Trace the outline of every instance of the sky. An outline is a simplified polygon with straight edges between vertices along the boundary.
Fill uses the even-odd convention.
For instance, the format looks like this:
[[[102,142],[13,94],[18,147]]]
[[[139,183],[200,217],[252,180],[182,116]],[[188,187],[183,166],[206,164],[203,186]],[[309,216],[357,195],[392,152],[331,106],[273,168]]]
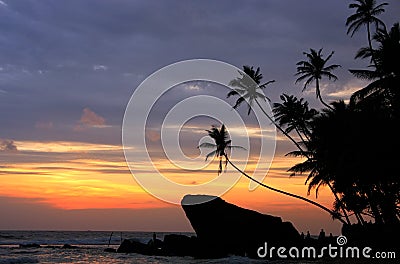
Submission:
[[[363,29],[351,38],[346,33],[345,20],[354,11],[347,8],[351,1],[339,0],[320,1],[316,0],[226,1],[176,1],[88,0],[59,1],[43,0],[0,0],[0,213],[0,229],[174,231],[193,231],[180,206],[159,200],[141,188],[132,176],[125,160],[122,145],[122,122],[129,99],[138,85],[154,72],[172,63],[190,59],[212,59],[228,63],[240,68],[244,65],[260,66],[265,80],[275,80],[265,93],[274,102],[278,101],[280,93],[288,93],[303,97],[314,107],[320,107],[312,89],[302,92],[302,84],[295,84],[296,63],[304,58],[303,51],[323,48],[324,54],[335,51],[330,63],[343,65],[335,72],[339,79],[335,82],[322,81],[322,93],[327,101],[345,99],[366,84],[350,75],[348,69],[365,67],[368,62],[353,59],[356,51],[367,44],[366,34]],[[261,188],[249,193],[247,180],[242,179],[221,198],[241,206],[282,217],[286,221],[290,221],[301,231],[319,232],[321,228],[336,234],[340,232],[340,225],[319,209]],[[276,153],[265,181],[271,185],[303,196],[308,195],[304,177],[289,177],[288,168],[300,160],[283,156],[294,147],[278,134]],[[194,82],[175,87],[159,101],[151,116],[148,127],[156,129],[170,108],[185,98],[201,94],[212,95],[225,100],[232,106],[236,99],[224,99],[227,91],[209,83]],[[205,169],[188,175],[175,168],[170,168],[160,145],[160,134],[149,129],[146,136],[153,159],[169,178],[184,184],[198,184],[216,177],[217,162],[209,163]],[[201,155],[196,147],[204,132],[215,121],[207,119],[197,119],[187,123],[180,136],[183,152],[190,156]],[[400,1],[390,0],[386,11],[380,18],[389,26],[399,21]],[[317,201],[330,206],[333,200],[328,190],[322,190]],[[245,106],[238,112],[250,125],[254,124],[254,115],[247,116]],[[252,149],[257,148],[257,138],[252,136]],[[251,162],[246,169],[253,170],[255,165]],[[310,194],[309,199],[315,199],[315,194]]]

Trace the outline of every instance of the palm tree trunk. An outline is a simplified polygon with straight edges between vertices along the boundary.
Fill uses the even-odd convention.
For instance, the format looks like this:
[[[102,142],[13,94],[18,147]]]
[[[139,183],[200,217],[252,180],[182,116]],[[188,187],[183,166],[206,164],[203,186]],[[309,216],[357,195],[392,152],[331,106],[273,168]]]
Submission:
[[[305,143],[306,141],[305,140],[298,129],[297,128],[296,126],[295,130],[299,137],[302,142]],[[305,133],[304,135],[307,139],[308,141],[309,139]]]
[[[361,214],[361,213],[358,212],[357,214],[361,221],[362,225],[365,225],[365,221]]]
[[[381,214],[376,203],[375,202],[373,195],[371,190],[367,189],[366,192],[366,194],[371,210],[372,213],[376,223],[381,224],[383,223],[382,215]]]
[[[319,80],[320,79],[316,78],[316,89],[317,97],[324,106],[331,110],[333,110],[333,108],[325,102],[322,98],[319,85]]]
[[[335,197],[336,201],[339,203],[339,207],[340,207],[345,217],[348,224],[350,225],[351,223],[345,208],[344,207],[343,203],[342,203],[332,185],[328,182],[327,183],[327,184],[331,191]]]
[[[354,214],[358,222],[358,224],[362,225],[361,220],[359,217],[359,216],[355,211]]]
[[[334,219],[338,219],[341,222],[346,225],[347,224],[344,220],[337,216],[333,211],[326,207],[318,203],[304,197],[294,194],[289,193],[269,186],[253,178],[243,171],[230,161],[230,160],[226,154],[224,154],[224,156],[230,165],[236,169],[236,170],[249,179],[264,187],[268,189],[288,196],[302,200],[307,202],[313,205],[318,207],[323,210],[329,213]]]
[[[255,100],[258,106],[271,122],[288,138],[293,142],[300,151],[302,154],[304,156],[309,159],[310,158],[307,154],[296,141],[277,124],[273,118],[269,116],[260,104],[257,99]],[[336,193],[333,189],[331,185],[328,182],[328,185],[330,188],[335,197],[335,198],[340,204],[340,206],[345,216],[347,223],[349,224],[351,223],[343,205],[340,202],[339,198]],[[309,200],[307,201],[312,201],[308,199],[300,196],[300,197]],[[331,214],[333,213],[332,211],[328,209]],[[256,181],[258,183],[262,185],[262,184]]]
[[[288,139],[292,141],[295,145],[305,157],[309,158],[307,154],[305,152],[301,147],[298,142],[291,137],[287,132],[278,125],[275,121],[264,109],[258,101],[256,98],[255,100],[258,106],[269,120],[270,120],[275,127],[285,135]]]
[[[371,54],[371,60],[374,64],[377,71],[378,70],[378,66],[376,61],[374,51],[372,45],[371,35],[370,28],[370,23],[367,23],[367,34],[369,47]]]
[[[369,50],[371,53],[371,62],[373,62],[375,66],[375,67],[378,71],[378,64],[377,66],[374,54],[374,50],[372,49],[371,32],[370,24],[368,22],[367,24],[368,44]]]

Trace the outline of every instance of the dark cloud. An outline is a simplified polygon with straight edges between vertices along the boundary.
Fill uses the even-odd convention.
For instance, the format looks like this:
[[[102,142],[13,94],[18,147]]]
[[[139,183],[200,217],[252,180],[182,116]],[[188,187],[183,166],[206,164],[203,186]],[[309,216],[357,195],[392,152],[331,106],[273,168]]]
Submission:
[[[353,39],[346,35],[345,18],[354,11],[346,8],[351,1],[343,0],[319,1],[315,0],[259,1],[169,1],[93,0],[67,1],[37,0],[3,0],[0,9],[0,112],[8,115],[0,115],[0,121],[3,125],[0,137],[8,138],[62,138],[68,140],[76,139],[73,129],[81,110],[89,105],[100,112],[109,125],[120,126],[115,132],[96,136],[90,131],[79,135],[79,140],[105,137],[106,142],[120,142],[120,128],[125,107],[132,92],[145,77],[164,66],[185,59],[202,58],[218,59],[240,67],[245,64],[260,66],[267,80],[274,79],[278,81],[266,92],[274,102],[282,92],[301,94],[301,84],[294,86],[295,63],[303,58],[302,52],[312,48],[323,48],[326,53],[336,50],[331,63],[340,63],[344,67],[338,71],[339,81],[326,87],[328,93],[332,93],[352,84],[353,77],[348,73],[347,68],[364,67],[366,62],[353,60],[354,52],[360,47],[366,45],[366,36],[362,30]],[[390,0],[387,11],[381,18],[388,24],[394,24],[400,12],[400,1]],[[53,125],[51,130],[38,129],[38,121]],[[314,94],[302,94],[318,107]],[[175,95],[171,94],[170,101],[174,101]]]
[[[7,151],[7,152],[9,151],[13,152],[17,151],[17,147],[14,142],[13,140],[5,139],[0,139],[0,151]]]

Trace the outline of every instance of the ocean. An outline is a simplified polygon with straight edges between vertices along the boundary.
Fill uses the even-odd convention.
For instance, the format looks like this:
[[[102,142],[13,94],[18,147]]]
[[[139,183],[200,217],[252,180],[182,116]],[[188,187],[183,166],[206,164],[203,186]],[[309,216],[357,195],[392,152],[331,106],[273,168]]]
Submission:
[[[35,263],[113,263],[117,264],[122,263],[140,263],[144,264],[151,263],[178,263],[176,264],[194,263],[265,263],[265,261],[252,260],[244,257],[233,256],[221,259],[195,259],[191,257],[178,257],[148,256],[131,253],[130,254],[106,252],[103,250],[108,247],[117,249],[122,239],[128,238],[130,239],[134,238],[146,244],[152,238],[153,232],[113,232],[112,237],[110,231],[0,231],[0,264]],[[172,233],[165,232],[163,233],[156,233],[158,239],[163,239],[164,235]],[[30,245],[37,244],[41,247],[22,247],[19,245]],[[61,248],[65,244],[75,246],[75,248]],[[184,233],[172,232],[175,234],[193,235],[193,233]]]
[[[103,251],[108,247],[117,249],[122,239],[136,239],[146,244],[153,236],[153,232],[113,232],[112,237],[110,231],[0,231],[0,264],[41,263],[111,263],[115,264],[130,263],[146,264],[150,263],[155,264],[187,264],[192,263],[197,264],[238,263],[257,263],[280,264],[316,264],[329,263],[333,264],[348,263],[378,263],[372,262],[357,261],[354,259],[338,259],[334,260],[330,259],[310,260],[257,260],[236,256],[231,256],[226,258],[214,259],[195,259],[191,257],[176,257],[154,256],[147,256],[139,254],[129,253],[130,254],[107,252]],[[166,234],[176,234],[193,235],[193,233],[165,232],[156,234],[158,238],[162,240]],[[394,260],[391,261],[385,260],[379,263],[399,263]],[[74,247],[72,248],[61,248],[66,244]],[[36,245],[36,247],[26,247],[26,245]]]

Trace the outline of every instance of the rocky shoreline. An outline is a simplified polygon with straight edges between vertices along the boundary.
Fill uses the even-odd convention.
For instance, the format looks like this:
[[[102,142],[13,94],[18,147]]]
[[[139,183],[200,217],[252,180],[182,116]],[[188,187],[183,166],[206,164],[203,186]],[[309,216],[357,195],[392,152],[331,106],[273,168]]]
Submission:
[[[254,258],[260,258],[260,253],[265,253],[265,257],[269,259],[279,259],[276,252],[267,255],[267,246],[276,250],[280,247],[288,249],[310,247],[315,248],[318,253],[325,247],[333,247],[346,246],[369,246],[375,249],[390,249],[398,254],[398,245],[385,238],[390,232],[399,233],[397,227],[385,227],[386,229],[372,225],[368,231],[355,226],[344,226],[342,232],[348,239],[341,245],[335,236],[322,236],[317,239],[299,234],[293,224],[289,222],[285,222],[279,217],[263,214],[228,203],[220,198],[203,195],[186,195],[182,201],[182,207],[197,236],[190,236],[178,234],[165,235],[163,240],[158,239],[154,236],[147,244],[134,239],[125,239],[117,249],[107,249],[119,253],[137,253],[145,255],[172,256],[190,256],[196,258],[221,258],[233,255]],[[326,261],[336,263],[334,259],[328,257]],[[310,256],[303,259],[314,258]]]

